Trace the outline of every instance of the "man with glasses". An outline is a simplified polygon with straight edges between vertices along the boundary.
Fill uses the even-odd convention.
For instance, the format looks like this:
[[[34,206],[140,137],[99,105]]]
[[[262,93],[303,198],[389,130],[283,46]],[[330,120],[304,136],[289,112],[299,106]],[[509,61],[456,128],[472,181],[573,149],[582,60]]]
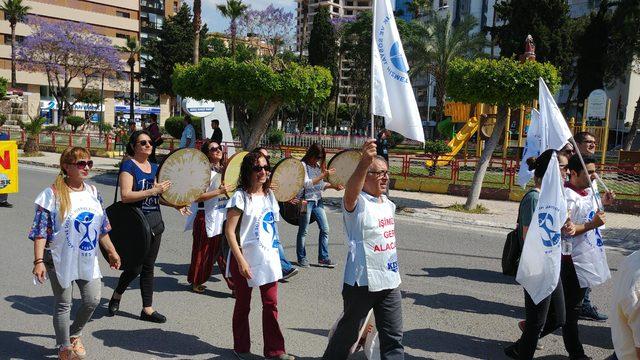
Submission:
[[[390,360],[404,358],[404,348],[402,344],[403,333],[400,285],[401,281],[399,271],[394,224],[395,205],[384,194],[389,183],[388,165],[384,158],[377,155],[376,142],[372,139],[365,142],[362,150],[363,154],[355,171],[347,183],[343,199],[343,219],[348,242],[349,251],[345,267],[344,281],[342,293],[344,306],[343,315],[340,319],[325,351],[322,359],[346,359],[352,346],[357,340],[359,329],[373,308],[380,344],[380,358]]]

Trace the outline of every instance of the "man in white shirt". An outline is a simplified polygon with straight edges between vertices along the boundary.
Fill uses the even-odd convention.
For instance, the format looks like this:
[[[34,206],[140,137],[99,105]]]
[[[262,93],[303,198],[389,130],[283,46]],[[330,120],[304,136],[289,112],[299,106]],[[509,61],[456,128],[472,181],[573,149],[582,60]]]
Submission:
[[[620,266],[613,285],[613,294],[609,319],[611,325],[612,339],[616,355],[618,359],[623,360],[640,359],[640,251],[636,251],[627,257]]]
[[[343,200],[343,219],[348,240],[349,250],[345,267],[344,281],[342,293],[344,306],[344,313],[337,325],[323,356],[323,360],[340,360],[347,359],[351,348],[358,339],[359,331],[368,315],[369,311],[373,309],[380,342],[380,359],[385,360],[404,359],[401,299],[399,287],[400,281],[394,223],[395,205],[384,195],[388,184],[388,166],[384,158],[377,156],[375,140],[366,141],[362,150],[363,154],[355,171],[347,183]]]
[[[181,148],[195,148],[196,136],[195,132],[195,128],[193,127],[191,118],[189,115],[185,115],[183,119],[184,129],[181,138],[179,146]]]

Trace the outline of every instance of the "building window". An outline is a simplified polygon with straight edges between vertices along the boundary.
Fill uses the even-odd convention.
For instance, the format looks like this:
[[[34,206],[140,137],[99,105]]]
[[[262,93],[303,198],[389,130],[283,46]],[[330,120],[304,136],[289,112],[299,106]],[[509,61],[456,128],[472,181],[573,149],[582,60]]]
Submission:
[[[128,36],[125,34],[120,33],[116,33],[116,38],[127,39],[128,39]]]
[[[4,44],[7,45],[11,45],[11,35],[4,35]],[[19,43],[23,41],[24,40],[24,36],[16,35],[16,43]]]
[[[130,13],[121,11],[116,11],[116,16],[126,18],[130,18]]]

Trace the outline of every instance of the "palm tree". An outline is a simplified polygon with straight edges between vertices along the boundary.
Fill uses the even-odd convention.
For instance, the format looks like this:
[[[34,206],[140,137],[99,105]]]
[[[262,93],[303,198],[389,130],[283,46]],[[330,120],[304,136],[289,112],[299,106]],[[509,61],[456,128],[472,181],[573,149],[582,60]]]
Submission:
[[[302,62],[303,50],[305,46],[305,42],[306,32],[308,25],[309,2],[309,0],[301,0],[302,8],[302,23],[300,43],[299,61],[300,63]]]
[[[427,12],[430,6],[430,1],[428,0],[412,0],[406,2],[408,10],[410,10],[413,14],[414,19],[418,19],[419,18]]]
[[[220,11],[223,16],[230,19],[230,26],[229,26],[231,38],[231,54],[233,58],[235,55],[236,42],[237,30],[237,19],[243,16],[248,8],[248,5],[244,4],[242,0],[227,0],[226,5],[217,5],[218,10]]]
[[[128,64],[130,71],[130,121],[134,121],[134,104],[135,100],[134,91],[135,69],[135,64],[140,53],[142,48],[135,37],[128,37],[127,39],[126,46],[119,46],[117,49],[128,54],[127,64]]]
[[[443,120],[446,92],[446,80],[449,64],[454,59],[460,57],[472,57],[480,55],[486,43],[485,35],[480,32],[472,33],[478,22],[473,16],[467,16],[457,25],[453,26],[449,15],[441,17],[433,13],[428,22],[413,22],[417,27],[416,32],[425,35],[417,37],[413,37],[409,44],[409,58],[412,64],[412,75],[433,75],[435,79],[436,113],[436,122]]]
[[[11,30],[11,84],[12,88],[16,88],[16,76],[15,53],[15,29],[18,22],[22,22],[25,18],[27,14],[31,9],[28,5],[23,5],[22,0],[4,0],[0,6],[0,10],[4,12],[5,18],[9,21]]]
[[[193,5],[193,22],[195,35],[194,38],[194,45],[193,60],[194,64],[198,64],[199,60],[199,51],[200,33],[202,20],[201,19],[201,0],[194,0]]]

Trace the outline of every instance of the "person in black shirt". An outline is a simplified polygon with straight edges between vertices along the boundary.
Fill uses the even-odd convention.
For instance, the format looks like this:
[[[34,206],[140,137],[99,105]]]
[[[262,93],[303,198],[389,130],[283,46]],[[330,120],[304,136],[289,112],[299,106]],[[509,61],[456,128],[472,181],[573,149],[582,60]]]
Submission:
[[[211,126],[213,130],[213,133],[210,140],[219,144],[222,144],[222,140],[223,136],[221,129],[219,127],[219,120],[214,118],[211,122]]]
[[[377,155],[381,156],[389,163],[388,151],[391,146],[391,131],[384,129],[378,133],[376,141],[377,149]]]

